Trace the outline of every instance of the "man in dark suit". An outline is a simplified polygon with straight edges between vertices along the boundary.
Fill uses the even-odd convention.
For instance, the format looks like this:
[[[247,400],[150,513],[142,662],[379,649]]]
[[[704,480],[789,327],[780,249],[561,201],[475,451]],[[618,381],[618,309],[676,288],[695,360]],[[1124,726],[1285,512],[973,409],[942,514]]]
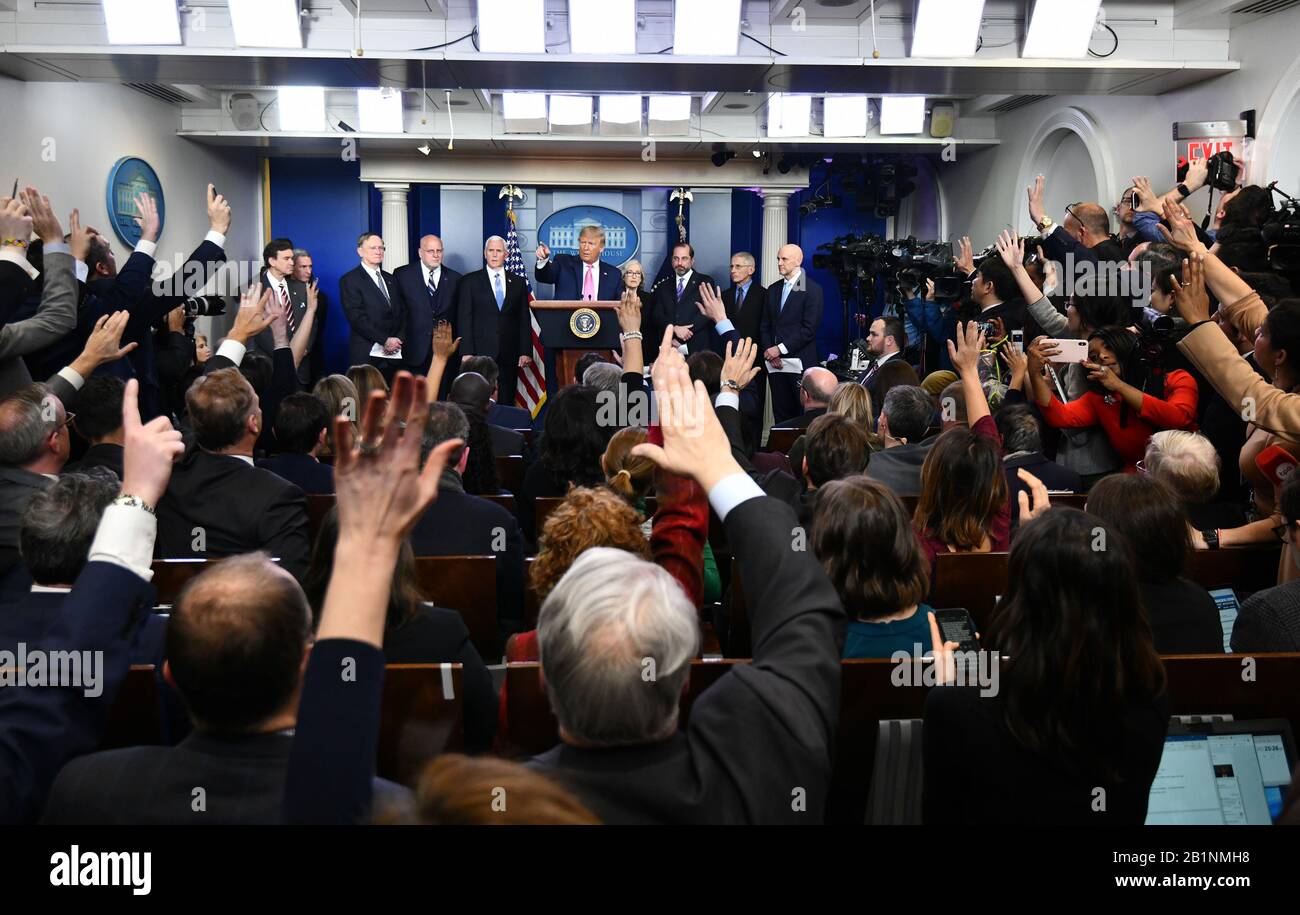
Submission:
[[[807,429],[814,420],[826,413],[831,399],[839,382],[834,373],[820,366],[813,366],[805,370],[799,384],[799,398],[802,411],[799,415],[784,422],[783,426],[803,429]]]
[[[486,423],[492,444],[494,456],[499,457],[525,454],[524,441],[522,434],[513,430],[492,425],[486,421],[492,388],[486,379],[476,373],[469,372],[459,375],[451,387],[448,400],[458,405],[468,414],[477,416]]]
[[[303,324],[308,307],[308,287],[294,277],[294,249],[292,241],[286,238],[279,238],[269,243],[263,251],[264,266],[260,275],[261,287],[270,289],[272,297],[285,308],[288,333],[291,341]],[[305,353],[297,368],[298,381],[307,388],[312,385],[310,354],[319,339],[319,326],[313,321],[310,331],[311,339],[307,341]],[[270,357],[276,347],[272,333],[269,329],[258,335],[254,342],[257,349]],[[319,300],[316,311],[319,315]]]
[[[88,754],[65,766],[53,784],[42,822],[50,824],[272,824],[282,822],[282,804],[303,673],[313,640],[311,609],[300,587],[286,571],[259,555],[233,557],[199,575],[184,591],[169,620],[163,675],[184,700],[195,730],[175,747],[141,746]],[[375,798],[380,809],[407,793],[384,782]]]
[[[497,584],[498,618],[503,634],[520,628],[522,622],[525,578],[523,541],[518,523],[512,514],[500,505],[464,492],[461,476],[468,460],[468,448],[464,447],[451,457],[439,483],[437,500],[426,509],[409,536],[415,556],[494,555]],[[422,446],[422,463],[436,446],[451,439],[467,440],[469,426],[464,412],[454,403],[438,402],[429,405],[429,420],[424,431]]]
[[[872,455],[867,466],[866,476],[885,484],[898,495],[919,495],[921,491],[921,469],[926,457],[938,436],[925,438],[935,411],[933,401],[923,388],[899,384],[886,394],[879,421],[879,434],[885,439],[885,449]]]
[[[604,230],[601,226],[589,225],[579,231],[577,256],[562,253],[552,256],[549,246],[540,242],[536,250],[537,262],[534,275],[538,282],[554,284],[554,299],[564,301],[609,301],[618,300],[622,279],[619,269],[600,260],[605,244]]]
[[[881,406],[879,375],[880,369],[888,362],[894,359],[902,359],[908,340],[904,323],[901,318],[894,315],[887,315],[874,319],[869,327],[866,342],[871,358],[867,367],[857,381],[870,392],[873,414],[878,417]]]
[[[500,403],[498,399],[498,388],[499,370],[494,360],[487,357],[472,357],[461,362],[461,373],[473,372],[483,376],[492,387],[492,392],[487,413],[487,423],[506,429],[519,430],[532,428],[532,419],[527,410],[511,405]]]
[[[729,267],[732,286],[723,292],[722,296],[726,314],[735,327],[740,337],[758,340],[765,296],[761,294],[750,297],[750,291],[761,292],[761,288],[754,291],[755,258],[749,252],[741,251],[732,255]]]
[[[299,248],[294,250],[294,279],[306,287],[311,287],[315,281],[314,268],[314,261],[309,251]],[[326,340],[326,326],[329,310],[329,304],[326,292],[317,288],[317,306],[313,336],[313,342]],[[321,345],[313,345],[307,355],[308,373],[313,382],[327,374],[325,362],[325,347]]]
[[[95,375],[88,379],[78,394],[74,425],[78,433],[90,444],[78,462],[68,464],[64,469],[65,473],[73,472],[78,473],[97,467],[107,468],[120,480],[123,473],[123,443],[122,408],[124,384],[121,379],[111,375]]]
[[[331,419],[324,403],[309,393],[299,392],[290,395],[281,401],[274,423],[275,456],[257,461],[257,466],[270,471],[285,480],[298,486],[306,495],[334,494],[333,467],[318,461],[318,455],[326,441],[326,431]]]
[[[514,404],[519,370],[531,364],[531,323],[525,280],[505,271],[506,246],[500,235],[487,239],[484,250],[485,268],[464,275],[459,282],[457,301],[457,332],[463,341],[460,350],[463,361],[471,356],[490,356],[496,361],[499,371],[498,389],[500,402]]]
[[[460,273],[443,264],[444,248],[441,239],[435,235],[426,235],[420,241],[418,262],[400,267],[394,272],[394,277],[401,291],[406,310],[405,344],[403,354],[406,365],[415,375],[427,375],[431,365],[433,331],[438,323],[445,321],[452,325],[453,338],[460,332],[456,324],[456,298]],[[451,382],[459,372],[457,354],[453,354],[442,379],[442,385],[437,397],[444,397]]]
[[[17,652],[18,643],[40,644],[62,610],[65,599],[86,565],[94,536],[106,507],[116,499],[122,489],[119,477],[100,466],[81,473],[66,474],[48,488],[35,494],[24,511],[19,539],[25,567],[31,579],[31,589],[0,608],[0,650]],[[160,664],[163,658],[166,616],[150,614],[144,627],[136,632],[130,657],[133,664]]]
[[[674,275],[670,281],[662,283],[653,293],[653,315],[650,322],[646,322],[646,361],[651,364],[657,356],[659,342],[669,324],[674,328],[674,344],[686,346],[689,354],[717,348],[711,335],[713,323],[701,308],[701,284],[716,285],[711,277],[694,270],[694,249],[689,243],[681,242],[672,248],[671,259]]]
[[[340,303],[351,327],[349,358],[352,365],[369,364],[378,367],[390,383],[395,372],[402,367],[402,335],[405,331],[405,305],[401,292],[392,275],[382,269],[385,247],[382,238],[374,233],[366,232],[359,237],[357,251],[362,262],[340,278]]]
[[[791,507],[764,495],[732,456],[726,436],[703,394],[696,396],[683,362],[655,366],[654,384],[661,397],[693,399],[696,409],[661,415],[664,447],[653,451],[657,463],[706,487],[710,504],[721,519],[737,559],[753,627],[754,663],[734,666],[696,699],[688,724],[678,723],[678,702],[699,644],[699,614],[665,569],[621,551],[597,548],[582,553],[549,596],[538,622],[538,641],[562,744],[530,761],[533,767],[562,779],[604,823],[820,823],[829,789],[840,685],[840,648],[846,619],[838,596],[811,551],[790,549],[790,532],[799,525]],[[653,684],[643,683],[641,659],[655,659]],[[628,663],[611,663],[610,646]],[[791,804],[792,792],[807,802]]]
[[[39,384],[29,384],[0,401],[0,576],[7,574],[19,561],[19,535],[23,513],[29,500],[38,493],[49,488],[67,461],[70,445],[67,415],[60,401]]]
[[[1005,405],[993,416],[1003,443],[1004,458],[1010,503],[1014,509],[1018,504],[1018,492],[1029,489],[1019,477],[1018,470],[1023,469],[1038,478],[1051,491],[1083,492],[1083,485],[1079,474],[1072,469],[1056,463],[1042,453],[1041,426],[1029,407],[1024,405]],[[1018,524],[1018,511],[1012,511],[1013,528]]]
[[[774,420],[778,425],[799,414],[798,383],[803,371],[818,363],[817,333],[820,327],[823,308],[822,289],[810,280],[802,268],[803,252],[797,245],[784,245],[778,251],[778,269],[782,278],[768,287],[765,306],[760,323],[760,345],[768,370]]]
[[[167,491],[158,507],[158,555],[169,558],[219,558],[260,549],[280,560],[281,566],[300,581],[309,563],[310,544],[305,498],[301,489],[269,471],[253,466],[253,449],[261,430],[263,418],[256,393],[236,368],[208,372],[187,391],[186,400],[194,435],[194,445],[175,468]]]
[[[1079,203],[1068,205],[1064,224],[1058,225],[1046,214],[1044,177],[1040,175],[1028,190],[1030,218],[1043,236],[1042,249],[1046,258],[1063,265],[1073,262],[1076,269],[1086,261],[1094,266],[1107,263],[1123,263],[1127,259],[1122,245],[1111,237],[1109,211],[1098,203]]]

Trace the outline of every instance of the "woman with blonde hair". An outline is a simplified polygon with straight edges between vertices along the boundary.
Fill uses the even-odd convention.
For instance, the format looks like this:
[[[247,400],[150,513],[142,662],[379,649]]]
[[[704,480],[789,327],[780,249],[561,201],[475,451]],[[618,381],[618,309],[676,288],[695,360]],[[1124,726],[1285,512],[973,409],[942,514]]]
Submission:
[[[325,405],[331,420],[326,427],[326,443],[319,456],[331,458],[334,453],[334,429],[333,418],[342,415],[350,420],[354,439],[357,434],[357,419],[360,413],[362,402],[359,397],[356,387],[346,375],[332,374],[319,379],[311,393]]]
[[[835,389],[829,402],[827,413],[844,415],[865,431],[873,453],[884,450],[884,440],[873,431],[873,406],[870,392],[863,385],[850,381],[839,383]],[[807,485],[802,473],[802,468],[806,454],[807,437],[804,433],[793,443],[788,454],[792,472],[802,487]]]

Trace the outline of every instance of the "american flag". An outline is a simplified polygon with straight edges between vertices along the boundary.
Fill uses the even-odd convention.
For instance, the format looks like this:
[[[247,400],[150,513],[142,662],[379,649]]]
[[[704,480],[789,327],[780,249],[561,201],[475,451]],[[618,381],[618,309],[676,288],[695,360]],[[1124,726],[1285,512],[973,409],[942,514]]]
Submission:
[[[530,315],[532,349],[530,354],[533,364],[519,370],[516,398],[516,405],[528,410],[534,419],[546,401],[545,370],[544,353],[540,336],[540,327],[530,307]],[[535,300],[521,254],[516,224],[516,215],[511,207],[507,207],[507,218],[509,225],[506,241],[505,270],[523,279],[527,293],[527,299],[530,304]]]

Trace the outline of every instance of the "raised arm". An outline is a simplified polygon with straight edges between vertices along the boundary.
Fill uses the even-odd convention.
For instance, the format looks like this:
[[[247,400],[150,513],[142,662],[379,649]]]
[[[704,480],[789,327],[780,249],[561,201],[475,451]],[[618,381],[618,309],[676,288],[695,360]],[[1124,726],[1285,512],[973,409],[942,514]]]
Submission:
[[[979,360],[985,344],[985,335],[980,329],[978,321],[969,321],[964,324],[958,323],[956,339],[947,342],[950,359],[961,380],[967,415],[968,426],[974,428],[981,419],[990,416],[989,406],[979,375]]]
[[[308,288],[308,303],[301,322],[293,336],[290,342],[295,368],[299,367],[306,356],[310,345],[314,328],[319,299],[318,281],[314,277]]]

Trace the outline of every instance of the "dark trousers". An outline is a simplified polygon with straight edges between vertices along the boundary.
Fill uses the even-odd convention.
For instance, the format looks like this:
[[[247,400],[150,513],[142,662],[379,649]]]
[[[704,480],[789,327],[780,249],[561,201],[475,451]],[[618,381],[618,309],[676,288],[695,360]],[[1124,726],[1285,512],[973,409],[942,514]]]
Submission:
[[[367,362],[379,369],[386,382],[391,386],[394,377],[397,372],[402,370],[406,367],[404,363],[401,359],[388,359],[376,357],[367,357]]]
[[[516,394],[519,369],[518,364],[518,356],[512,355],[507,357],[498,356],[496,360],[499,372],[497,403],[510,406],[516,406]]]
[[[793,373],[772,372],[767,375],[771,391],[774,423],[777,427],[801,414],[799,392],[800,375]]]

